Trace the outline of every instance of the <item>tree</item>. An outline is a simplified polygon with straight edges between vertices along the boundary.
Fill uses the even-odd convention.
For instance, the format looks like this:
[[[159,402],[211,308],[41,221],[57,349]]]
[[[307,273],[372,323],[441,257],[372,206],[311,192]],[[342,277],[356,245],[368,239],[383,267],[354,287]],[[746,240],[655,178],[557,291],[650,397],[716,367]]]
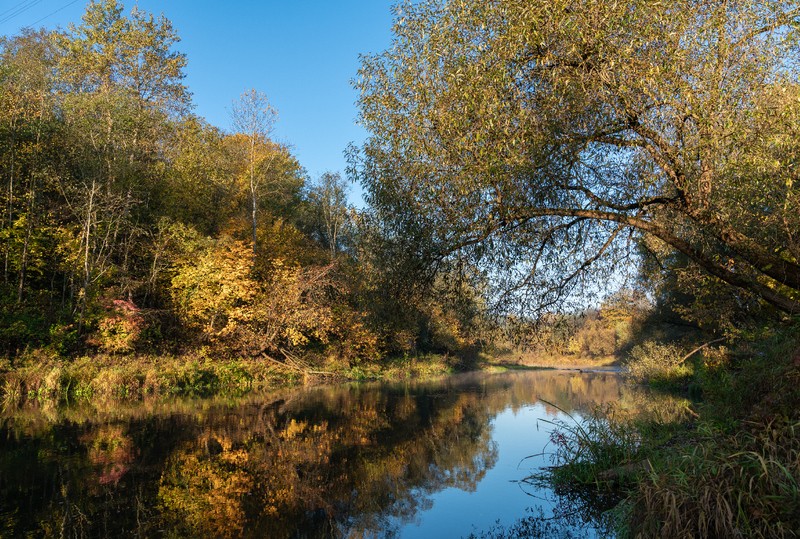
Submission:
[[[45,227],[40,226],[43,184],[51,178],[52,156],[48,154],[48,143],[57,129],[53,103],[53,88],[55,83],[52,74],[55,56],[51,41],[45,32],[28,32],[15,38],[0,40],[0,163],[6,183],[3,195],[3,218],[0,224],[0,236],[3,240],[4,282],[9,282],[12,268],[17,270],[16,304],[21,303],[33,257],[37,238]]]
[[[258,285],[251,277],[252,261],[247,255],[245,246],[238,242],[229,238],[222,238],[216,241],[207,241],[208,245],[201,245],[194,249],[187,249],[185,260],[177,265],[177,269],[172,281],[173,299],[181,316],[185,319],[188,325],[197,327],[206,336],[213,339],[233,333],[249,316],[248,312],[255,296]]]
[[[241,166],[239,152],[228,143],[226,135],[219,129],[208,124],[200,118],[190,116],[175,126],[165,149],[168,162],[167,181],[162,184],[162,192],[159,198],[161,212],[179,221],[192,224],[203,234],[217,236],[222,232],[239,209],[240,188],[237,175]]]
[[[784,313],[800,313],[800,194],[795,163],[800,147],[797,127],[800,116],[797,24],[800,20],[800,6],[794,1],[763,2],[747,0],[663,4],[640,0],[583,2],[579,7],[569,0],[429,0],[399,8],[393,46],[379,55],[364,57],[359,78],[361,122],[372,133],[354,159],[353,168],[367,190],[367,197],[390,242],[426,259],[429,267],[451,256],[472,256],[516,300],[525,292],[545,309],[565,301],[591,268],[612,270],[617,256],[629,253],[630,237],[649,236],[684,254],[708,274],[742,290],[753,293]]]
[[[188,326],[196,328],[208,339],[228,342],[231,347],[251,356],[266,354],[285,353],[290,349],[303,347],[313,340],[324,342],[331,330],[332,318],[326,295],[333,286],[329,277],[330,267],[312,267],[302,268],[285,264],[279,260],[274,260],[268,281],[259,281],[254,278],[252,257],[247,255],[246,244],[223,236],[218,240],[208,240],[193,245],[188,243],[184,257],[177,263],[171,285],[172,296],[178,312]]]
[[[78,240],[72,256],[74,271],[80,275],[77,306],[79,329],[83,326],[87,305],[100,281],[108,276],[116,265],[123,277],[127,276],[135,237],[141,233],[139,221],[150,197],[150,189],[155,182],[153,166],[169,128],[169,119],[184,112],[189,107],[189,94],[182,82],[185,55],[171,51],[178,39],[169,21],[162,17],[157,20],[134,7],[129,18],[122,15],[123,6],[114,0],[104,0],[88,4],[81,26],[70,25],[68,32],[55,35],[59,50],[58,76],[61,82],[60,103],[65,125],[65,163],[61,189],[76,223],[71,227]]]
[[[278,152],[264,152],[264,147],[268,145],[270,135],[277,117],[277,112],[270,104],[265,93],[252,89],[245,92],[240,96],[239,101],[234,103],[231,112],[231,117],[234,129],[246,138],[247,148],[247,174],[251,206],[252,244],[253,256],[257,254],[257,217],[259,193],[264,177],[270,170],[273,159],[277,156]]]
[[[325,172],[314,186],[310,189],[308,197],[312,206],[318,239],[330,252],[331,259],[335,258],[340,246],[342,232],[347,223],[349,215],[349,210],[346,199],[347,195],[347,185],[339,173]]]
[[[129,17],[123,16],[124,6],[116,0],[95,0],[88,4],[80,26],[70,24],[67,32],[57,36],[57,43],[65,51],[59,70],[60,79],[74,93],[109,93],[121,90],[134,96],[142,106],[159,112],[180,115],[190,107],[190,94],[183,82],[186,59],[184,54],[174,51],[173,47],[179,40],[170,21],[163,16],[157,18],[134,7]]]

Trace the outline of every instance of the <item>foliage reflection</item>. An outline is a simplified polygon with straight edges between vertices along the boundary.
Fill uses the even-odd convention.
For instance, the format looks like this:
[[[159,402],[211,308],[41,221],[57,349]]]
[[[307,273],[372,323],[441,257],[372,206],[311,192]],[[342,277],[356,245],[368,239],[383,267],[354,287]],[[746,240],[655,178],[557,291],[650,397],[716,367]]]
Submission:
[[[430,504],[432,495],[450,486],[472,492],[497,459],[497,448],[492,439],[491,419],[506,408],[517,409],[542,399],[570,411],[610,402],[636,402],[614,374],[588,374],[545,371],[457,376],[440,382],[405,385],[360,385],[312,388],[247,398],[237,402],[201,401],[156,402],[119,410],[102,407],[51,409],[24,408],[6,412],[2,418],[0,464],[3,532],[12,535],[32,533],[38,536],[150,536],[167,532],[167,536],[264,537],[338,537],[389,536]]]

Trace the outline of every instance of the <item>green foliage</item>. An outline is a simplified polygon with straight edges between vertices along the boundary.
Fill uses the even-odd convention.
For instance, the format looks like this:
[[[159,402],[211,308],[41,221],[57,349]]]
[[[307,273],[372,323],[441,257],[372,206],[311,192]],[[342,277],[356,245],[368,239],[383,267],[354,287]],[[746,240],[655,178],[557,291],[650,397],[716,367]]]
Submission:
[[[59,65],[61,79],[80,93],[103,92],[118,88],[134,93],[137,98],[149,106],[163,111],[178,112],[187,106],[189,97],[187,89],[181,82],[186,61],[185,55],[173,51],[172,47],[178,40],[170,22],[162,16],[157,19],[135,7],[128,18],[123,15],[123,6],[115,0],[103,0],[89,2],[81,26],[70,25],[67,34],[55,34],[58,45],[65,51]]]
[[[625,363],[628,376],[637,383],[648,383],[652,385],[670,385],[687,378],[693,372],[683,362],[684,353],[681,348],[675,345],[660,344],[652,341],[648,341],[634,347],[631,351]]]
[[[276,113],[263,92],[247,90],[234,108],[235,132],[229,134],[190,114],[190,95],[184,83],[185,55],[175,49],[179,38],[169,21],[134,8],[128,12],[118,0],[90,1],[81,22],[64,30],[31,32],[0,39],[0,267],[2,271],[0,349],[12,359],[42,347],[69,359],[88,352],[118,355],[120,364],[143,352],[191,353],[199,345],[212,345],[222,356],[268,357],[279,363],[306,355],[311,362],[373,362],[389,351],[420,349],[471,349],[480,294],[458,296],[447,293],[412,301],[387,297],[388,268],[370,252],[365,215],[346,206],[346,183],[338,172],[325,173],[317,184],[306,188],[306,172],[287,146],[270,139]],[[80,391],[95,392],[99,386],[136,386],[110,379],[93,385],[83,379]],[[412,280],[396,280],[396,290],[408,288]]]
[[[347,184],[339,173],[325,172],[318,180],[316,184],[309,189],[308,198],[312,227],[312,233],[320,243],[329,249],[331,260],[335,258],[338,251],[347,243],[346,238],[351,219],[352,209],[347,206]]]

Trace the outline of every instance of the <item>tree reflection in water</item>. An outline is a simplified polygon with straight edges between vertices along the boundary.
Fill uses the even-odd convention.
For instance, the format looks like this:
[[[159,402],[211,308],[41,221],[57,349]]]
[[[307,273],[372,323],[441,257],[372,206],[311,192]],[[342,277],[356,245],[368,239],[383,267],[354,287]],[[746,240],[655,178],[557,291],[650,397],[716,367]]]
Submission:
[[[472,492],[497,459],[497,448],[492,439],[491,419],[507,408],[515,410],[543,399],[571,412],[626,399],[629,392],[614,375],[540,371],[490,375],[480,374],[457,376],[439,382],[398,385],[357,385],[300,389],[235,401],[184,401],[147,403],[135,408],[99,403],[87,408],[65,408],[45,411],[27,408],[4,413],[0,430],[0,483],[2,535],[87,537],[96,536],[332,537],[390,536],[430,505],[430,496],[450,486]]]

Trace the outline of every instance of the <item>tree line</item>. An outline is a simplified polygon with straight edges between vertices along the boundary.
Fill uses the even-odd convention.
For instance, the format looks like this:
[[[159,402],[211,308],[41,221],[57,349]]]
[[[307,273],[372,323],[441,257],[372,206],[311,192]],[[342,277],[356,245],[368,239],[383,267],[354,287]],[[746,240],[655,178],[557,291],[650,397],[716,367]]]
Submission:
[[[345,357],[355,361],[422,346],[443,348],[464,325],[453,309],[436,302],[412,303],[383,293],[384,263],[374,255],[375,234],[364,214],[347,205],[348,182],[337,172],[327,172],[312,182],[288,146],[270,138],[278,114],[261,91],[246,90],[231,108],[232,132],[213,126],[192,112],[191,93],[183,82],[187,57],[176,49],[179,39],[169,20],[133,8],[129,13],[117,0],[90,1],[81,23],[60,31],[30,30],[0,39],[0,173],[2,180],[0,234],[0,348],[11,359],[38,347],[63,355],[95,351],[117,354],[170,350],[202,345],[236,354],[286,361],[300,352]]]
[[[282,360],[310,353],[358,360],[393,352],[474,350],[505,332],[574,313],[582,291],[603,292],[624,266],[637,268],[637,284],[669,319],[732,332],[743,318],[790,317],[800,312],[799,198],[797,185],[798,41],[795,28],[800,10],[794,2],[695,3],[674,8],[647,2],[590,2],[576,10],[570,2],[453,2],[434,0],[398,7],[392,48],[363,58],[358,77],[360,120],[371,134],[361,147],[350,147],[348,176],[363,184],[368,207],[360,211],[347,206],[347,180],[331,171],[312,182],[288,146],[270,138],[278,114],[263,93],[249,89],[232,105],[230,133],[193,114],[190,91],[183,82],[187,57],[176,49],[179,38],[167,19],[107,0],[90,3],[80,24],[56,31],[30,30],[0,40],[0,170],[2,177],[0,232],[0,346],[9,358],[39,347],[64,355],[93,350],[118,354],[209,345],[229,353]]]

